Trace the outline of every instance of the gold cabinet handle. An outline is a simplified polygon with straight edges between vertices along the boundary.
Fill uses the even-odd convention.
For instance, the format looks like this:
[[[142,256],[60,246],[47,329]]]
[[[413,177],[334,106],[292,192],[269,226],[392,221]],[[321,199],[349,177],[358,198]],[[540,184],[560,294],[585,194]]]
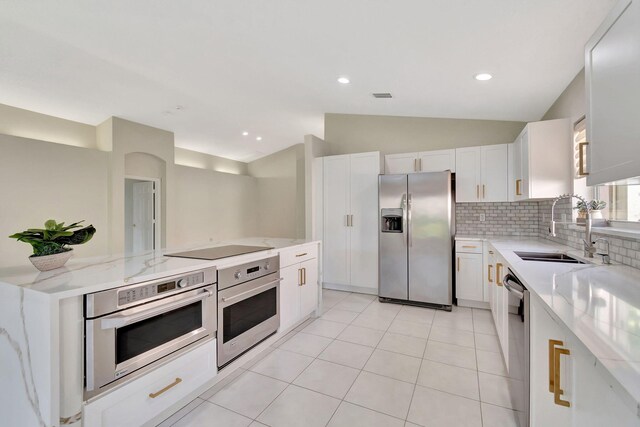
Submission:
[[[298,271],[298,286],[302,286],[302,269],[299,268]]]
[[[496,265],[496,284],[499,286],[503,286],[503,284],[500,277],[501,275],[501,270],[504,264],[498,263]]]
[[[476,247],[477,246],[469,245],[463,245],[462,248],[464,248],[475,249]]]
[[[485,196],[485,184],[483,184],[482,187],[482,197],[484,200]]]
[[[590,174],[586,171],[585,173],[584,151],[584,147],[590,144],[587,142],[583,142],[578,144],[579,156],[579,169],[578,174],[581,176],[585,176]]]
[[[491,276],[493,266],[494,265],[490,264],[488,266],[488,282],[493,283],[492,274]]]
[[[306,268],[301,269],[303,270],[303,285],[306,285]]]
[[[477,192],[476,190],[477,195],[477,199],[480,199],[480,185],[477,185]]]
[[[294,256],[298,257],[302,257],[307,255],[309,253],[304,252],[306,253],[297,254]]]
[[[516,196],[521,196],[522,194],[521,189],[522,179],[518,179],[517,181],[516,179]]]
[[[554,395],[554,403],[560,406],[569,407],[571,406],[570,402],[561,398],[564,393],[561,387],[560,380],[561,376],[560,371],[560,359],[561,355],[570,355],[570,350],[565,348],[559,347],[565,344],[561,341],[557,340],[549,340],[549,368],[550,390]]]
[[[495,253],[493,251],[489,250],[489,252],[488,250],[489,254],[493,255]]]
[[[154,393],[150,393],[149,396],[151,398],[155,398],[159,396],[172,388],[182,382],[182,378],[177,377],[174,382],[166,386],[160,390]]]
[[[457,270],[459,273],[460,269],[460,257],[457,257]]]

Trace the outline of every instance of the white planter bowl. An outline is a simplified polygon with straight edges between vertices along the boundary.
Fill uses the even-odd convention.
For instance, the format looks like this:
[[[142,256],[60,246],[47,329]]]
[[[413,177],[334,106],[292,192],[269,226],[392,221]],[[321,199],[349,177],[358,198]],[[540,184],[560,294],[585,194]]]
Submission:
[[[43,256],[30,256],[29,259],[36,268],[41,271],[47,271],[62,267],[69,260],[73,254],[73,248],[71,250],[56,254]]]

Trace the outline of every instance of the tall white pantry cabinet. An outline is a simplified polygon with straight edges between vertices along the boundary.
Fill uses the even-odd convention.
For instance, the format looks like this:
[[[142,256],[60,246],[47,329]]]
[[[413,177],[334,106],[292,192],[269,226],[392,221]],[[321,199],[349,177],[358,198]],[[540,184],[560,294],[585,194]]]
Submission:
[[[323,280],[325,287],[373,294],[377,294],[378,284],[378,176],[381,172],[381,160],[379,151],[345,155],[329,156],[316,160],[322,162],[322,200]]]

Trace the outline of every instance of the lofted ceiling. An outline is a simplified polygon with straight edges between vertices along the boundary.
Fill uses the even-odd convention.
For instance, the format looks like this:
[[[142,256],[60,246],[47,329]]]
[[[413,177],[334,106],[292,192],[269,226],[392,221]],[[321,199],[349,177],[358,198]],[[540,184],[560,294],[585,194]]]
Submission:
[[[342,113],[529,121],[538,120],[584,65],[583,47],[616,0],[396,0],[221,0],[51,1],[13,0],[0,2],[0,103],[95,125],[113,115],[175,132],[176,146],[247,162],[303,141],[303,134],[323,135],[323,113]],[[486,83],[472,79],[478,72],[490,72],[495,77]],[[372,92],[391,92],[393,99],[375,99]],[[336,81],[339,76],[347,76],[352,82],[343,86]]]

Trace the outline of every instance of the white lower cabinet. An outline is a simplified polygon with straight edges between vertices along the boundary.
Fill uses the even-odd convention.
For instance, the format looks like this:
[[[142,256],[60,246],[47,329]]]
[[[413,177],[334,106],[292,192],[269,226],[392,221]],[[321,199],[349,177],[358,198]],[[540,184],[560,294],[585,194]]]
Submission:
[[[285,331],[316,310],[318,303],[318,261],[315,257],[316,245],[308,245],[281,252],[280,257],[281,261],[280,274],[281,279],[280,286],[280,332]]]
[[[544,308],[546,304],[533,294],[530,305],[530,412],[531,426],[566,427],[564,426],[585,427],[616,426],[621,427],[640,425],[640,419],[631,406],[624,405],[625,400],[617,394],[618,386],[584,345],[561,323],[549,314]]]
[[[84,406],[83,415],[83,427],[103,427],[140,426],[152,420],[166,409],[183,399],[203,385],[214,378],[217,373],[216,358],[216,340],[212,340],[120,388],[102,396]]]
[[[483,301],[483,284],[482,275],[483,267],[482,254],[466,253],[456,253],[456,296],[458,300]]]

